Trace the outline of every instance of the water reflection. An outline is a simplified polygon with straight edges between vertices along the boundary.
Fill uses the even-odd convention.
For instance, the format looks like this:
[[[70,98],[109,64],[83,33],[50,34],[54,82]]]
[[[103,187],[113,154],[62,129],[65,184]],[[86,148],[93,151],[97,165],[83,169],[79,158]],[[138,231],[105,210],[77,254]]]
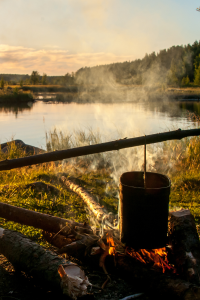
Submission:
[[[160,101],[152,102],[148,101],[135,103],[131,102],[111,103],[90,103],[84,104],[72,103],[68,104],[64,103],[57,103],[38,101],[34,103],[24,103],[12,105],[5,105],[0,104],[0,142],[4,142],[8,140],[12,137],[23,140],[27,144],[45,148],[46,143],[45,134],[55,127],[64,132],[66,131],[73,135],[74,130],[80,129],[84,131],[91,129],[95,132],[99,130],[100,134],[104,136],[104,141],[113,140],[119,138],[139,136],[145,134],[150,134],[170,130],[174,130],[180,128],[185,129],[189,126],[198,126],[186,118],[188,110],[197,112],[200,116],[200,103],[185,103],[164,101]]]
[[[5,104],[0,103],[0,113],[13,113],[17,119],[19,113],[21,113],[25,111],[29,111],[31,110],[33,106],[33,102],[29,102],[25,103],[24,102],[22,103],[15,103],[17,104],[6,103],[8,104],[4,103]]]
[[[188,111],[192,113],[194,113],[199,116],[200,116],[200,102],[180,102],[179,105],[181,111]]]

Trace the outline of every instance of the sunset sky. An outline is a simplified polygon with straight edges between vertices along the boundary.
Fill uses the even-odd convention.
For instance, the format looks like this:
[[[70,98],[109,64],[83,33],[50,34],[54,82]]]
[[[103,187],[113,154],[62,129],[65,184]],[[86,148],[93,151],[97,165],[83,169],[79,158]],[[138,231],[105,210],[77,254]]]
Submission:
[[[200,40],[200,13],[195,10],[200,6],[200,1],[170,0],[98,0],[0,0],[0,73],[8,73],[29,74],[34,70],[51,75],[63,75],[69,72],[75,71],[82,67],[126,61],[142,58],[146,53],[157,52],[162,49],[177,45],[191,44],[196,40]]]

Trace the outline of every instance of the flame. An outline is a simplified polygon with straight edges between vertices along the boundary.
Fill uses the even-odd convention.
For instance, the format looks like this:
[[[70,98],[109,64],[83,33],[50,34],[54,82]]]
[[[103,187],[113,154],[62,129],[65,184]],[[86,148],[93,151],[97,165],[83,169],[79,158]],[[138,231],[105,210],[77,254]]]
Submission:
[[[115,247],[116,249],[114,241],[110,234],[108,232],[107,234],[107,241],[109,249],[108,248],[109,255],[114,255],[115,253]]]
[[[161,269],[164,274],[167,270],[168,271],[175,273],[176,271],[174,267],[175,266],[170,265],[167,256],[167,252],[166,248],[152,249],[151,250],[143,249],[136,251],[132,248],[127,247],[125,250],[125,254],[130,256],[134,258],[144,264],[148,264],[152,265],[152,267],[157,269]],[[113,239],[111,231],[106,234],[107,242],[107,247],[109,255],[114,255],[118,252],[119,248],[118,242]]]
[[[167,253],[166,248],[154,249],[151,250],[141,249],[138,251],[133,250],[135,249],[128,249],[127,247],[126,252],[126,254],[133,257],[141,262],[145,264],[153,264],[153,267],[156,268],[162,269],[163,274],[164,272],[165,274],[166,270],[170,270],[174,273],[176,272],[174,267],[170,265],[168,260],[167,257]]]

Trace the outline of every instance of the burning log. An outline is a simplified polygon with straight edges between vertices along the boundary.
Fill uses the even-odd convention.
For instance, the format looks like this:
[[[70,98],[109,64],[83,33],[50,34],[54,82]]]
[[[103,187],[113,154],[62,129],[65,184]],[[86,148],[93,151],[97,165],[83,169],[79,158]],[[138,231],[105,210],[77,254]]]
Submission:
[[[193,216],[189,210],[179,210],[181,211],[170,212],[170,219],[169,223],[170,227],[169,236],[169,242],[172,247],[172,253],[178,273],[184,279],[188,281],[200,285],[200,246],[199,237],[196,228],[195,221]]]
[[[0,202],[0,217],[12,221],[25,225],[30,226],[32,226],[36,228],[42,229],[49,232],[56,233],[63,233],[61,234],[67,236],[72,233],[75,228],[81,228],[83,232],[90,233],[92,232],[89,225],[85,223],[80,223],[49,215],[29,210],[23,208],[17,207],[3,203]]]
[[[195,136],[200,135],[200,129],[183,130],[179,129],[175,131],[167,132],[139,137],[128,139],[124,139],[93,145],[64,150],[55,151],[47,153],[21,158],[9,160],[5,160],[0,162],[0,171],[5,170],[10,170],[16,168],[42,163],[61,160],[69,158],[99,153],[118,150],[121,149],[155,143],[164,142],[162,141],[181,139],[188,136]]]
[[[87,294],[87,288],[90,284],[87,278],[82,270],[76,265],[58,256],[54,253],[50,251],[44,249],[39,245],[33,242],[20,233],[0,228],[0,251],[12,264],[16,270],[23,271],[32,276],[41,282],[45,284],[58,291],[61,291],[72,299],[78,299],[76,298]]]

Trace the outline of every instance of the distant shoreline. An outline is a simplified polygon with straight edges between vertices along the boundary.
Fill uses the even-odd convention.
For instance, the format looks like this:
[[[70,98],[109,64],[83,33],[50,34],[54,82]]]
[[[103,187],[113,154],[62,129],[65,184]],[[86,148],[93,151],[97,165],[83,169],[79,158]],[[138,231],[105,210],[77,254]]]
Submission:
[[[132,85],[128,86],[118,85],[115,87],[111,87],[107,85],[97,86],[67,86],[67,87],[48,85],[44,86],[36,85],[21,86],[23,87],[13,86],[9,86],[0,91],[0,103],[13,103],[41,101],[46,102],[69,103],[103,103],[136,102],[143,100],[146,101],[158,101],[161,99],[173,101],[200,101],[200,87],[186,87],[178,88],[172,87],[162,88],[154,86],[150,86]]]

